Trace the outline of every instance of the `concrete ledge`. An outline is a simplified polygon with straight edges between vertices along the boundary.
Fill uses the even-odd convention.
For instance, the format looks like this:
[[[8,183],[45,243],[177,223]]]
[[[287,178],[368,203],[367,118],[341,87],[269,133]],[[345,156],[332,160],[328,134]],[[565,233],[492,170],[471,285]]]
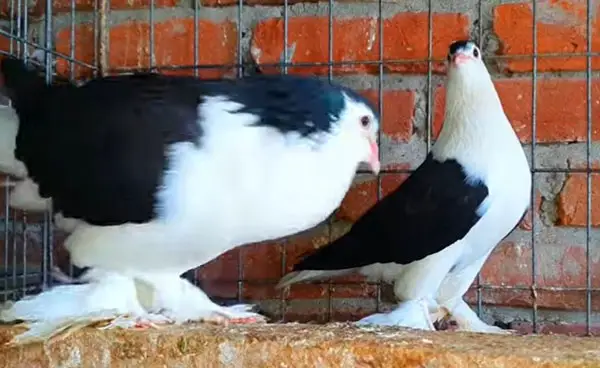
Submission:
[[[147,331],[99,330],[87,327],[61,339],[47,343],[15,347],[0,346],[0,368],[75,367],[250,367],[254,368],[285,367],[487,367],[491,368],[510,367],[556,367],[567,368],[600,367],[600,339],[562,336],[508,336],[473,334],[450,332],[422,332],[390,328],[360,328],[343,324],[317,325],[291,324],[267,324],[223,327],[211,325],[198,325]],[[4,344],[24,329],[0,326],[0,344]]]

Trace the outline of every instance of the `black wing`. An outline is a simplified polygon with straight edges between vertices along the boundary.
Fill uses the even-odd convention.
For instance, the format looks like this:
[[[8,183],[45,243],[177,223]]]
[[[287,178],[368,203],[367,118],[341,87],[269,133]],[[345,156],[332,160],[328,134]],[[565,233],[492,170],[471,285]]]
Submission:
[[[38,182],[41,196],[52,197],[55,210],[63,212],[64,216],[79,218],[98,225],[112,225],[127,222],[146,222],[154,217],[155,195],[166,166],[165,150],[170,144],[178,142],[197,142],[201,132],[197,123],[198,83],[183,83],[179,80],[150,75],[138,75],[131,77],[93,80],[81,87],[68,86],[52,86],[39,91],[36,104],[30,108],[22,107],[19,116],[21,124],[17,138],[16,156],[25,163],[33,180]]]
[[[407,264],[438,252],[463,237],[480,218],[477,210],[488,195],[488,188],[481,182],[469,183],[461,165],[452,159],[442,162],[436,161],[430,153],[420,167],[395,191],[384,198],[368,210],[352,227],[346,234],[302,260],[294,266],[294,271],[309,270],[333,270],[359,267],[375,263],[393,263]]]

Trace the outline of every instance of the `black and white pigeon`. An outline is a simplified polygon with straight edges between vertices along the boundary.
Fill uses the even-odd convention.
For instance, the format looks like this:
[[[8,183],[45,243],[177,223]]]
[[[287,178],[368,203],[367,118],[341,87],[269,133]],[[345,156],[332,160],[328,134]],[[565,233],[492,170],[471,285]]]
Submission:
[[[367,163],[375,174],[380,168],[377,138],[379,115],[370,103],[355,91],[317,78],[286,75],[258,75],[241,79],[203,80],[192,77],[141,73],[92,79],[82,85],[48,85],[17,58],[5,58],[0,66],[7,90],[19,118],[15,157],[25,164],[35,195],[50,202],[59,222],[71,223],[65,245],[75,266],[89,269],[84,284],[62,285],[11,305],[0,319],[20,318],[31,321],[62,321],[115,311],[125,328],[141,320],[181,322],[205,320],[219,321],[261,317],[242,304],[225,308],[214,303],[201,290],[179,276],[186,271],[206,263],[236,246],[283,237],[309,229],[326,219],[340,205],[361,163]]]
[[[521,144],[504,112],[490,75],[481,57],[481,51],[473,41],[453,42],[449,47],[444,124],[437,140],[425,160],[401,186],[374,205],[341,237],[304,258],[295,265],[292,272],[284,276],[277,286],[281,288],[302,281],[322,279],[356,271],[370,279],[393,283],[395,296],[401,301],[399,307],[388,314],[375,314],[360,320],[360,324],[394,325],[434,330],[432,315],[437,316],[445,309],[457,323],[459,329],[478,332],[503,332],[497,327],[488,325],[479,318],[462,298],[495,246],[517,226],[529,207],[531,194],[531,171]]]

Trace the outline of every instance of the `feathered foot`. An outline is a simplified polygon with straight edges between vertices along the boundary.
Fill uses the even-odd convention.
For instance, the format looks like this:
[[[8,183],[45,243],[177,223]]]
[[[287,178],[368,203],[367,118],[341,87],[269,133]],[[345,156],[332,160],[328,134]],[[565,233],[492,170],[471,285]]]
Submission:
[[[418,300],[412,300],[401,302],[396,309],[388,313],[379,313],[368,316],[355,323],[362,325],[374,324],[375,325],[398,326],[406,327],[415,329],[430,330],[435,330],[430,314],[428,301],[420,299]]]
[[[44,341],[56,336],[98,323],[117,319],[121,316],[134,316],[146,319],[148,314],[140,304],[137,297],[133,279],[112,273],[106,273],[96,270],[90,270],[78,280],[70,280],[63,277],[64,282],[84,280],[88,283],[60,285],[33,296],[27,296],[16,302],[8,302],[0,308],[0,321],[7,322],[23,321],[30,330],[15,337],[10,344],[22,344],[37,341]]]
[[[503,329],[499,327],[490,325],[481,320],[477,315],[462,298],[461,298],[451,310],[451,319],[455,321],[457,325],[457,331],[463,331],[483,333],[506,334],[512,334],[517,332],[514,330]]]
[[[152,302],[143,302],[148,310],[163,315],[177,324],[196,322],[223,324],[236,323],[258,323],[266,321],[266,317],[251,311],[254,306],[246,304],[241,304],[224,307],[216,304],[199,288],[179,276],[144,275],[143,279],[136,279],[136,285],[139,295],[149,295],[148,289],[152,289],[154,294]]]

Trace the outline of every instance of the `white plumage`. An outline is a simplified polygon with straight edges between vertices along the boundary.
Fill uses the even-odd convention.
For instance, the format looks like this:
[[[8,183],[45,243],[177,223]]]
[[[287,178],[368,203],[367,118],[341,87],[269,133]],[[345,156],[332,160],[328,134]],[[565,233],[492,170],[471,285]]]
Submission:
[[[374,314],[361,320],[360,324],[396,325],[424,329],[433,329],[433,322],[447,311],[456,320],[459,329],[480,332],[499,332],[503,331],[480,320],[462,298],[495,246],[516,227],[529,205],[531,194],[531,172],[521,144],[505,114],[491,78],[481,58],[479,50],[473,42],[458,41],[450,46],[449,58],[450,62],[446,86],[446,103],[444,125],[427,159],[408,181],[368,211],[352,228],[349,233],[302,260],[291,273],[281,279],[278,287],[282,288],[301,281],[322,279],[350,272],[358,272],[372,281],[382,280],[394,284],[394,292],[401,304],[391,313]],[[460,207],[472,198],[482,198],[476,208]],[[455,219],[463,218],[475,220],[473,225]],[[452,221],[456,221],[454,228],[446,226]]]
[[[174,77],[134,75],[69,87],[68,94],[83,101],[96,111],[85,130],[78,130],[77,111],[50,111],[63,117],[40,115],[64,123],[47,132],[49,142],[39,141],[27,158],[34,164],[42,157],[46,166],[56,164],[57,169],[68,167],[50,148],[53,138],[62,139],[61,134],[69,133],[62,150],[80,154],[72,161],[89,165],[86,170],[94,175],[104,169],[96,160],[100,152],[90,151],[90,146],[105,150],[104,154],[115,156],[115,150],[121,149],[119,166],[101,178],[113,176],[123,186],[133,185],[117,176],[127,177],[130,172],[119,172],[120,167],[133,161],[130,157],[145,157],[144,153],[135,149],[149,150],[148,161],[140,171],[155,166],[161,182],[154,192],[153,214],[148,221],[127,221],[114,224],[95,224],[87,218],[97,219],[110,203],[97,201],[98,211],[80,206],[71,197],[78,196],[85,202],[107,193],[68,192],[68,180],[80,180],[81,185],[94,185],[77,172],[64,172],[66,178],[56,181],[40,170],[30,183],[43,188],[47,179],[51,197],[43,199],[57,204],[55,222],[70,233],[64,244],[74,265],[92,269],[82,284],[63,285],[12,305],[2,318],[21,318],[41,324],[61,322],[69,316],[75,321],[112,309],[121,326],[165,320],[177,323],[208,320],[264,319],[245,304],[223,307],[213,303],[203,291],[179,276],[186,271],[204,264],[236,246],[287,236],[317,225],[328,217],[339,205],[350,185],[359,164],[365,161],[377,174],[379,165],[376,137],[379,126],[378,115],[366,100],[351,90],[329,85],[316,79],[287,76],[257,77],[244,82],[204,81]],[[131,144],[115,148],[88,140],[87,131],[96,130],[97,137],[114,136]],[[158,145],[152,141],[157,136],[152,129],[166,129],[165,139],[179,135],[186,138]],[[100,103],[104,98],[130,100],[114,111]],[[154,109],[145,98],[156,98],[162,109],[144,114],[130,112]],[[136,134],[148,135],[148,146],[135,146]],[[145,190],[152,177],[131,177]],[[29,145],[42,134],[23,136],[22,141]],[[153,162],[154,150],[164,151],[164,160]],[[135,207],[125,207],[134,214],[145,213]],[[27,121],[44,129],[43,121]],[[115,200],[131,200],[114,193]],[[26,88],[13,82],[15,91]],[[175,125],[164,128],[156,122]],[[54,98],[50,89],[45,98]],[[184,119],[194,115],[192,123]],[[189,104],[197,97],[200,103]]]

